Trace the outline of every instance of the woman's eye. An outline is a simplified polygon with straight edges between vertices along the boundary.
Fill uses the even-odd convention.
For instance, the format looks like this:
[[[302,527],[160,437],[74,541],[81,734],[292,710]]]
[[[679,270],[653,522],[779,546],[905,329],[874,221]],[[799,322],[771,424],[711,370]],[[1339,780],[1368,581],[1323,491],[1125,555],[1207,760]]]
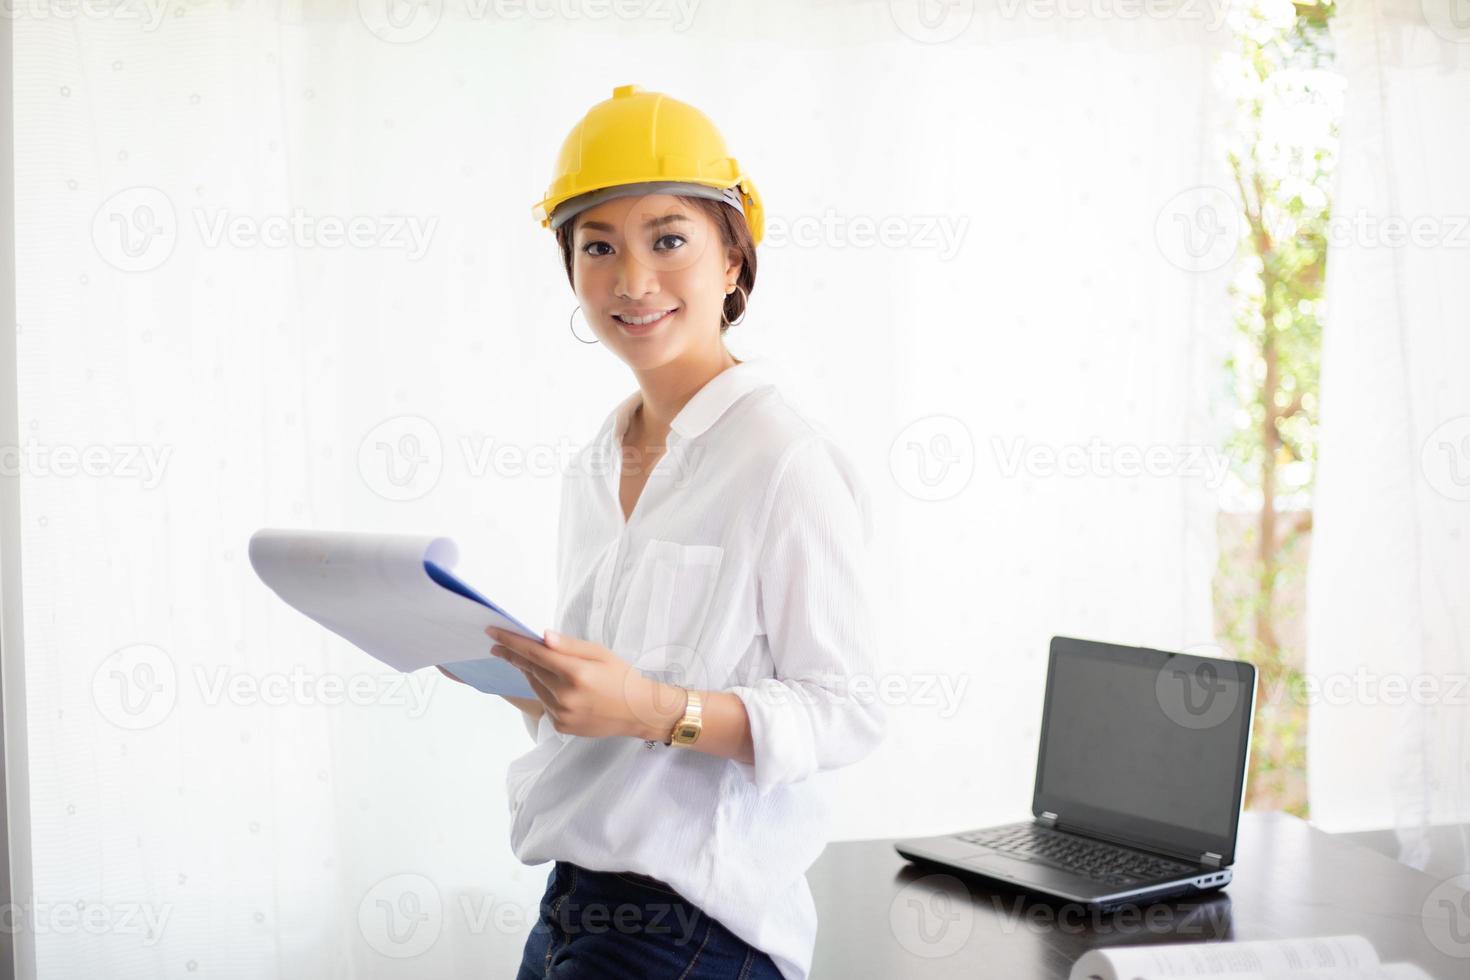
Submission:
[[[611,254],[611,246],[606,242],[600,240],[586,243],[582,248],[583,252],[594,257],[601,257]],[[672,233],[662,236],[654,242],[654,250],[660,250],[659,245],[667,241],[672,240],[681,244],[670,246],[662,250],[677,250],[686,240],[684,236]],[[607,251],[593,251],[599,247],[607,249]]]

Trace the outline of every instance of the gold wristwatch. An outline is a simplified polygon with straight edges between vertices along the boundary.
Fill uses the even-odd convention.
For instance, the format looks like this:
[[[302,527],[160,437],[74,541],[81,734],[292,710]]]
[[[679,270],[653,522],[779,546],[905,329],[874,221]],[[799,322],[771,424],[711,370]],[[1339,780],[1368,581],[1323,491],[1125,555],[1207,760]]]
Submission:
[[[691,746],[697,741],[702,731],[702,705],[698,692],[686,689],[687,703],[684,715],[675,723],[669,739],[663,744],[668,745]]]

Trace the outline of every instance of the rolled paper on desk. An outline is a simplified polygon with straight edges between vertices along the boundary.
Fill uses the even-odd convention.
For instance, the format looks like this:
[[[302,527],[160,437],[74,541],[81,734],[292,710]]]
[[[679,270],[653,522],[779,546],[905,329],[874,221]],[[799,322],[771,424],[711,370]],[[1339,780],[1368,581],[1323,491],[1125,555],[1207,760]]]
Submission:
[[[1239,972],[1209,975],[1212,980],[1433,980],[1424,970],[1414,964],[1396,963],[1352,968],[1333,968],[1302,970],[1270,971],[1265,973]],[[1168,975],[1155,974],[1130,978],[1130,980],[1151,980],[1156,977],[1166,980]]]
[[[493,642],[484,631],[489,625],[539,640],[543,636],[456,578],[450,570],[459,557],[452,539],[429,536],[265,528],[254,533],[249,542],[249,558],[256,573],[283,601],[386,665],[405,672],[439,665],[482,692],[529,698],[536,696],[519,669],[489,654]]]
[[[1372,944],[1360,935],[1238,942],[1220,941],[1126,947],[1089,951],[1080,957],[1071,971],[1070,980],[1162,980],[1184,977],[1210,977],[1216,980],[1430,980],[1422,969],[1412,964],[1382,964]]]

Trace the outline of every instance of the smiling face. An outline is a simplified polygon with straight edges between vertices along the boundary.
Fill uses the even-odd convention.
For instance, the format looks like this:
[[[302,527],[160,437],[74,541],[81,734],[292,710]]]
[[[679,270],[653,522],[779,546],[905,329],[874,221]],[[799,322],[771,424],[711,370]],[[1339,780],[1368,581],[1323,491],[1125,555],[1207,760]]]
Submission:
[[[705,212],[676,196],[656,194],[615,198],[576,216],[572,244],[572,278],[581,309],[599,340],[633,368],[647,370],[689,356],[702,360],[722,357],[721,316],[726,295],[742,270],[738,251],[724,247],[719,227]]]

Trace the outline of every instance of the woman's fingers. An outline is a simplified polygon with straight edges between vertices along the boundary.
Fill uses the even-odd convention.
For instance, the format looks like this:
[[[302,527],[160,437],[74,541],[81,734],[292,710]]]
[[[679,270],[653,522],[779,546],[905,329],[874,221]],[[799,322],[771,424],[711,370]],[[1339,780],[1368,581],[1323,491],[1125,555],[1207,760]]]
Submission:
[[[489,627],[484,631],[500,646],[509,648],[523,658],[551,672],[562,674],[570,667],[579,662],[579,657],[553,650],[537,640],[529,638],[507,631]]]
[[[544,687],[549,687],[555,684],[555,673],[542,667],[517,651],[502,644],[497,644],[492,647],[492,654],[497,656],[521,670],[534,687],[538,682]]]
[[[561,706],[552,691],[534,677],[527,675],[528,682],[544,706],[560,710]]]

